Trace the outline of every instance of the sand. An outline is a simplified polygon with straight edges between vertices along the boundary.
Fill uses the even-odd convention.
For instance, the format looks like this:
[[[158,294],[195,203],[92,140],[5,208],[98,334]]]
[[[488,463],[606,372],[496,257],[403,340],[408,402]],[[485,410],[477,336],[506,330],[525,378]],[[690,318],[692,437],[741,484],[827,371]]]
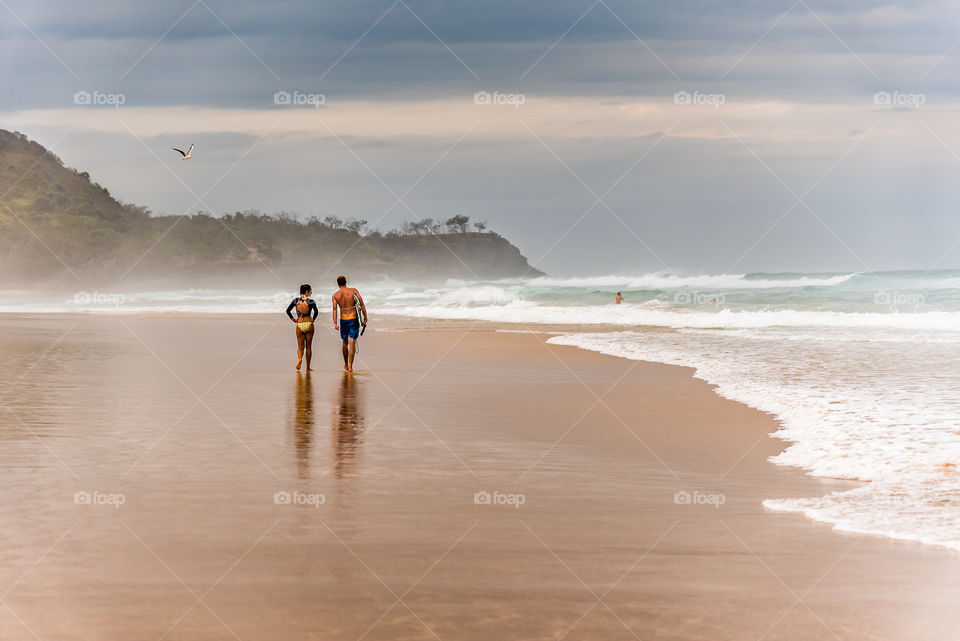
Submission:
[[[854,486],[848,481],[816,479],[766,461],[786,445],[768,435],[777,428],[772,417],[718,397],[688,369],[626,360],[545,343],[545,334],[498,332],[492,325],[389,320],[366,332],[353,377],[340,372],[338,341],[324,325],[318,329],[313,373],[297,374],[293,323],[275,318],[0,316],[0,459],[4,480],[0,492],[0,639],[143,639],[605,639],[956,639],[960,557],[946,550],[833,530],[799,515],[768,512],[762,499],[814,495]]]

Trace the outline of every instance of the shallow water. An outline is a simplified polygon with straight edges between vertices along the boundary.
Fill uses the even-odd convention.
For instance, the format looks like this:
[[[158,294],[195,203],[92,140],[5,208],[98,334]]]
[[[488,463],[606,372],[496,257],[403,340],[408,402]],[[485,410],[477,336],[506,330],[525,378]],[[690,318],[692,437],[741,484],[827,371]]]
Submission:
[[[768,508],[795,511],[844,529],[960,548],[960,399],[956,394],[960,381],[960,271],[874,273],[671,275],[659,274],[573,278],[546,277],[485,282],[451,281],[442,286],[425,287],[386,282],[362,285],[374,314],[437,319],[481,320],[515,324],[520,329],[559,325],[565,336],[553,341],[624,357],[693,366],[724,395],[776,415],[784,425],[778,435],[794,443],[774,462],[802,468],[822,477],[867,480],[868,488],[800,500],[769,495]],[[197,313],[275,313],[288,303],[289,292],[183,290],[127,293],[87,291],[37,297],[20,292],[0,292],[0,311],[58,310],[101,315],[187,311]],[[613,292],[620,290],[627,298],[623,305],[611,305]],[[80,359],[95,346],[75,346]]]
[[[627,638],[742,639],[801,639],[825,632],[820,618],[850,639],[902,638],[922,620],[925,639],[953,638],[941,614],[957,599],[954,563],[933,553],[868,542],[836,566],[848,543],[802,518],[765,514],[759,504],[766,495],[793,496],[828,485],[750,459],[750,446],[770,450],[767,418],[716,398],[680,370],[633,370],[630,362],[544,347],[540,338],[505,334],[474,341],[466,330],[367,332],[356,376],[337,371],[337,339],[318,334],[314,374],[295,373],[292,328],[283,319],[76,315],[53,319],[6,315],[0,318],[0,466],[0,637],[15,639],[351,639]],[[678,490],[723,493],[723,506],[677,504]],[[700,419],[723,431],[723,443],[691,440]],[[817,619],[798,609],[776,618],[796,601],[784,583],[816,608]],[[478,491],[507,498],[499,505],[475,504]],[[595,398],[611,389],[605,400],[627,419],[622,425]],[[897,608],[916,614],[907,626]],[[641,444],[624,426],[644,433]],[[903,601],[924,592],[922,603]]]

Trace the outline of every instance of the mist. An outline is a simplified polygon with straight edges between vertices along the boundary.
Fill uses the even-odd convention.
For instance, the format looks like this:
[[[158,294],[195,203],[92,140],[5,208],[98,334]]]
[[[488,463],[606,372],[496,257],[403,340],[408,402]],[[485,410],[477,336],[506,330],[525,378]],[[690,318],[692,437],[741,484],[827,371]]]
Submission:
[[[793,5],[777,9],[761,2],[696,9],[647,3],[498,3],[481,12],[463,3],[287,3],[265,19],[253,3],[183,3],[161,7],[107,3],[90,12],[66,3],[11,2],[0,45],[0,66],[10,89],[0,101],[0,127],[25,133],[125,201],[164,215],[284,212],[299,218],[356,217],[385,232],[407,220],[465,215],[487,223],[520,249],[533,267],[559,276],[650,273],[838,272],[957,267],[960,224],[955,215],[960,132],[954,117],[959,101],[949,73],[959,54],[945,25],[958,9],[943,3]],[[193,143],[197,151],[186,164],[170,149]]]

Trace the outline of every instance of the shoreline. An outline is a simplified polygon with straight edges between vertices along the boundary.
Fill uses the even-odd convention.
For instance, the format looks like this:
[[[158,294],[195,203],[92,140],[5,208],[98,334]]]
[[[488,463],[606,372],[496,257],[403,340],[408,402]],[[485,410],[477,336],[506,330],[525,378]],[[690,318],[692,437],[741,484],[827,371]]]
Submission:
[[[516,329],[517,324],[474,319],[426,319],[417,317],[387,314],[387,327],[373,326],[373,332],[394,333],[418,332],[425,322],[439,328],[500,334],[519,334],[535,336],[546,343],[550,338],[597,332],[581,325],[545,325],[532,329]],[[783,445],[769,455],[767,462],[781,469],[799,471],[806,477],[832,483],[844,484],[848,487],[831,487],[829,491],[841,491],[867,485],[869,481],[839,477],[815,475],[808,469],[797,465],[774,463],[771,459],[784,451],[793,442],[775,435],[783,426],[782,419],[774,413],[721,393],[717,384],[697,375],[697,367],[689,365],[631,358],[576,345],[557,343],[552,344],[600,356],[626,360],[630,362],[687,370],[690,378],[706,385],[717,398],[739,405],[767,416],[772,426],[767,436]],[[208,312],[171,311],[158,313],[138,312],[109,313],[83,312],[62,314],[69,317],[115,319],[129,318],[173,321],[222,319],[221,315]],[[882,532],[843,529],[835,522],[797,509],[765,507],[771,513],[801,515],[807,520],[826,525],[838,533],[864,535],[934,547],[957,552],[949,546],[916,538],[894,537]],[[242,313],[232,315],[230,319],[257,322],[278,317],[274,314]],[[47,318],[30,313],[0,312],[0,319],[42,320]],[[665,331],[662,327],[653,326],[632,327],[630,331]],[[764,501],[777,502],[780,497],[767,497]],[[615,332],[620,330],[609,328],[600,333]],[[281,318],[279,322],[283,324],[287,319]]]
[[[436,328],[503,334],[519,334],[535,336],[547,342],[550,338],[576,335],[586,333],[614,333],[621,330],[614,327],[605,328],[599,332],[594,328],[571,324],[540,325],[535,329],[516,329],[517,325],[522,323],[498,322],[479,319],[432,319],[410,316],[386,314],[386,328],[378,323],[372,328],[374,332],[399,333],[421,331],[424,323]],[[707,385],[713,394],[724,401],[738,404],[769,417],[772,426],[769,437],[784,445],[769,455],[771,460],[795,442],[775,435],[784,427],[783,420],[773,412],[723,393],[718,389],[719,385],[697,374],[696,366],[654,360],[636,359],[578,345],[555,343],[554,345],[567,347],[601,356],[658,366],[687,369],[690,377]],[[951,545],[927,540],[920,536],[892,536],[886,532],[843,527],[841,523],[803,509],[763,506],[771,513],[801,515],[807,520],[826,525],[838,533],[857,534],[932,547],[957,552]],[[165,312],[77,312],[58,314],[62,316],[83,318],[121,319],[126,318],[174,321],[223,319],[221,315],[208,312],[169,311]],[[869,481],[833,476],[817,475],[803,466],[787,463],[778,463],[768,460],[773,466],[787,470],[799,470],[807,477],[834,483],[846,484],[847,487],[831,487],[829,491],[843,491],[867,485]],[[231,314],[230,319],[258,322],[277,318],[277,314],[255,313]],[[0,318],[28,320],[58,320],[26,312],[0,312]],[[631,327],[630,331],[649,332],[670,331],[660,326]],[[763,502],[778,503],[782,497],[767,497]],[[280,318],[280,324],[286,323],[286,318]]]
[[[817,495],[852,483],[818,478],[767,460],[784,448],[772,416],[722,397],[685,367],[625,359],[545,342],[546,333],[499,332],[488,324],[391,321],[364,336],[354,377],[336,371],[335,337],[317,333],[313,374],[295,374],[292,330],[259,315],[241,318],[74,317],[46,319],[0,317],[0,339],[15,365],[2,381],[14,410],[33,433],[6,428],[0,454],[8,464],[9,482],[0,492],[10,544],[2,554],[5,583],[16,582],[4,602],[43,640],[67,639],[79,629],[104,639],[156,638],[171,626],[183,639],[226,634],[218,618],[241,637],[405,638],[532,638],[807,639],[835,634],[845,639],[953,639],[949,621],[960,558],[946,550],[868,535],[845,534],[799,514],[774,513],[761,506],[763,498]],[[117,509],[76,506],[70,499],[77,490],[122,491],[127,501]],[[322,505],[278,505],[276,492],[323,493]],[[184,583],[198,594],[215,585],[206,601],[216,618],[198,606],[177,620],[193,600]],[[525,498],[522,504],[475,504],[481,492]],[[11,613],[0,610],[0,629],[27,634]],[[152,608],[144,612],[140,594],[149,594]]]

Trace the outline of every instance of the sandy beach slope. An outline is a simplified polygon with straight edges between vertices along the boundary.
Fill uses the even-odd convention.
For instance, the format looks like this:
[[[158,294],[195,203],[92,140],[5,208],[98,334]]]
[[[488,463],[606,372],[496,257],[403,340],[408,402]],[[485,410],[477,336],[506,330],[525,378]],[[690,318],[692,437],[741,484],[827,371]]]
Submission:
[[[0,317],[0,461],[4,480],[0,490],[0,639],[143,641],[190,639],[406,639],[935,640],[957,638],[960,558],[946,550],[835,531],[797,515],[770,513],[760,505],[765,498],[815,495],[852,486],[847,481],[814,479],[766,461],[785,446],[767,435],[776,428],[771,417],[718,397],[688,369],[619,359],[546,343],[544,334],[497,332],[491,325],[393,320],[366,332],[354,377],[339,371],[338,341],[325,326],[318,327],[313,374],[296,374],[292,323],[279,318],[37,316]]]

